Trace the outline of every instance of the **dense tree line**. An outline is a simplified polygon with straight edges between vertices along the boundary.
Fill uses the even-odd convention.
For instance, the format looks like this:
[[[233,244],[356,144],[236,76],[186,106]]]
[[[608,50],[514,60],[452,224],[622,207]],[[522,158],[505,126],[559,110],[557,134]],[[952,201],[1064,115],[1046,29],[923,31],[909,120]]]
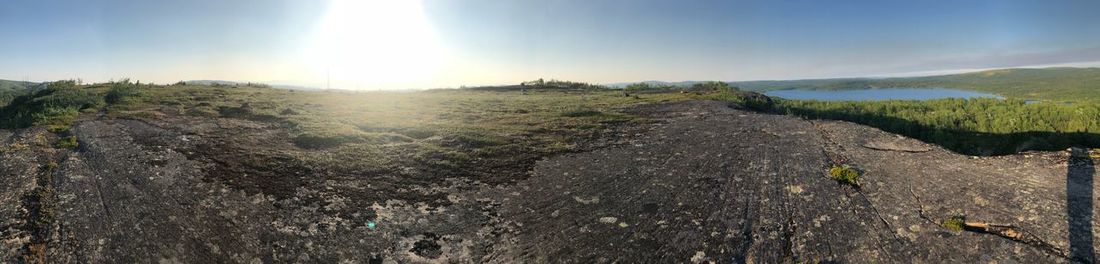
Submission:
[[[949,99],[922,101],[891,101],[843,102],[780,100],[773,106],[772,111],[810,118],[844,120],[876,127],[891,132],[905,135],[943,146],[961,153],[977,155],[1008,154],[1026,150],[1055,150],[1075,146],[1100,147],[1100,105],[1085,103],[1068,104],[1054,103],[1044,103],[1028,104],[1020,100],[1004,100],[988,98],[973,99]]]
[[[733,86],[726,82],[714,81],[703,81],[705,82],[700,82],[689,85],[685,85],[663,84],[642,82],[630,84],[622,88],[626,91],[667,91],[674,90],[697,91],[719,91],[724,92],[739,91],[740,88]]]
[[[533,81],[522,82],[520,86],[526,86],[532,89],[602,89],[606,89],[608,88],[602,85],[579,82],[568,81],[558,80],[552,79],[547,81],[541,78]]]

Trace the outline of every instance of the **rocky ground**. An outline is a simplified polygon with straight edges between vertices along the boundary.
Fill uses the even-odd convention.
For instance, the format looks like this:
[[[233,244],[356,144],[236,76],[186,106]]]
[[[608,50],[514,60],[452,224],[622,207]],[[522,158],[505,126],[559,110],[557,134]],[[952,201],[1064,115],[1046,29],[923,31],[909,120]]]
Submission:
[[[343,262],[354,263],[507,263],[706,262],[729,263],[823,262],[885,263],[940,262],[1091,262],[1096,248],[1093,161],[1063,152],[1030,153],[996,157],[972,157],[955,154],[932,145],[847,122],[809,120],[737,110],[717,101],[693,101],[633,107],[627,111],[659,121],[643,127],[621,127],[591,143],[584,151],[541,159],[509,182],[440,174],[429,166],[392,171],[349,170],[300,158],[304,155],[325,155],[325,151],[296,148],[279,120],[177,116],[139,120],[87,117],[68,132],[80,138],[80,146],[72,151],[45,147],[57,137],[41,128],[0,132],[0,237],[1,262],[102,263],[134,262],[217,263]],[[848,164],[864,172],[858,186],[845,185],[828,178],[827,170],[834,164]],[[941,222],[965,215],[965,230],[946,229]]]

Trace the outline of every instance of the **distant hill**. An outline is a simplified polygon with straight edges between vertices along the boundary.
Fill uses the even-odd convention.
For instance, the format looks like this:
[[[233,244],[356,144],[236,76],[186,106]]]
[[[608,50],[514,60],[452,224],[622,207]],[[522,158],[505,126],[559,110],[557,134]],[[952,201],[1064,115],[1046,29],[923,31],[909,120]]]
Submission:
[[[237,86],[243,86],[249,84],[249,83],[256,84],[266,85],[272,88],[286,89],[295,90],[324,90],[326,89],[313,87],[296,85],[282,84],[270,84],[258,82],[242,82],[219,80],[190,80],[184,82],[190,85],[214,85]]]
[[[654,86],[666,86],[685,87],[689,87],[697,83],[705,82],[703,81],[689,81],[671,82],[651,80],[650,81],[634,82],[629,82],[609,83],[603,85],[613,88],[624,88],[630,84],[641,83],[645,83]]]
[[[16,90],[25,89],[29,87],[33,87],[38,85],[41,83],[29,82],[20,81],[6,80],[0,80],[0,90]]]
[[[761,81],[732,82],[731,84],[746,90],[761,91],[791,89],[836,90],[886,88],[949,88],[987,92],[1013,98],[1055,100],[1100,100],[1100,68],[1055,68],[1021,69],[1001,69],[958,74],[917,77],[879,78],[857,78]]]
[[[18,96],[32,92],[40,88],[45,87],[43,83],[30,82],[6,80],[0,80],[0,106],[6,105],[13,99]]]
[[[796,89],[815,90],[846,90],[888,88],[946,88],[987,92],[1011,98],[1051,100],[1100,100],[1100,68],[1079,68],[1060,67],[1056,68],[1019,68],[990,70],[959,74],[913,77],[877,78],[851,78],[753,81],[737,81],[728,83],[744,90],[764,92],[763,91]],[[651,85],[687,87],[702,81],[690,81],[670,82],[654,81],[642,81]],[[627,82],[604,84],[614,88],[622,88],[633,83]]]
[[[243,84],[240,82],[231,81],[217,80],[189,80],[184,82],[190,85],[225,85],[229,86]]]

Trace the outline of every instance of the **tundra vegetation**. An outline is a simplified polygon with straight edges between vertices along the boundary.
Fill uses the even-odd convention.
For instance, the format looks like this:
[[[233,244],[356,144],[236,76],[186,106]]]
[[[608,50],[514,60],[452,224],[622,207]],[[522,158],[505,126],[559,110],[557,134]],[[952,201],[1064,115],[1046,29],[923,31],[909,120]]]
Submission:
[[[470,153],[493,156],[526,151],[545,154],[571,150],[579,139],[593,136],[616,124],[647,121],[622,112],[620,108],[627,105],[693,99],[709,99],[733,102],[747,109],[809,118],[843,120],[871,126],[942,146],[955,152],[972,155],[999,155],[1031,150],[1060,150],[1072,146],[1100,147],[1100,105],[1091,102],[1094,95],[1073,103],[1045,101],[1031,103],[1011,97],[1005,100],[987,98],[916,101],[831,102],[772,99],[722,82],[702,82],[687,86],[660,86],[643,83],[629,85],[621,91],[593,84],[553,80],[538,80],[514,86],[432,90],[412,92],[305,92],[270,88],[262,84],[206,86],[181,82],[171,85],[142,84],[123,79],[107,83],[84,85],[74,80],[59,81],[36,86],[28,84],[18,95],[0,103],[0,128],[16,128],[41,125],[56,133],[64,133],[82,112],[101,112],[112,117],[153,118],[167,114],[213,117],[242,118],[280,123],[294,129],[293,143],[304,149],[340,148],[352,153],[384,151],[392,145],[411,144],[424,145],[425,155],[442,155],[456,160],[471,159]],[[989,72],[975,76],[1021,75],[1025,72]]]
[[[533,159],[551,154],[578,150],[578,144],[608,131],[614,126],[646,123],[651,121],[622,111],[626,107],[636,104],[677,101],[699,98],[697,94],[663,93],[626,97],[620,91],[589,84],[554,80],[526,86],[490,87],[417,91],[375,91],[367,92],[335,91],[315,92],[268,88],[262,85],[214,86],[181,84],[166,85],[142,84],[125,79],[108,83],[82,85],[74,81],[53,82],[44,88],[17,96],[0,109],[0,128],[47,126],[50,131],[59,134],[58,148],[75,148],[80,144],[66,134],[75,121],[84,118],[158,119],[168,116],[184,116],[246,119],[272,123],[290,129],[290,144],[301,149],[301,158],[351,168],[369,168],[379,170],[396,170],[407,160],[427,161],[442,173],[460,171],[482,160],[499,161],[503,164],[513,164],[514,159]],[[307,154],[317,149],[325,149],[323,156]]]

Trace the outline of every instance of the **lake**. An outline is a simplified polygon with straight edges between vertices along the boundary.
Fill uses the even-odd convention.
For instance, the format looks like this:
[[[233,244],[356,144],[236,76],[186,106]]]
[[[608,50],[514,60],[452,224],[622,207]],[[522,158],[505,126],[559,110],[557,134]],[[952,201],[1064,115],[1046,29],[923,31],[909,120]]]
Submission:
[[[841,90],[832,91],[830,90],[777,90],[765,92],[765,95],[787,99],[802,100],[841,101],[868,101],[891,100],[924,100],[950,98],[980,98],[978,97],[1004,99],[1002,97],[992,94],[970,91],[940,88],[883,88],[881,89]]]

